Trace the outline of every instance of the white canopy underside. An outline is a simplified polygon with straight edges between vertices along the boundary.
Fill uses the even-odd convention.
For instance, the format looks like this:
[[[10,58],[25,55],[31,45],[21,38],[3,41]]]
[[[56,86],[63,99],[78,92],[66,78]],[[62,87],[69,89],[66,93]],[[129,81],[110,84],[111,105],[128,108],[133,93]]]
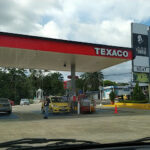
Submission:
[[[13,67],[29,69],[44,69],[48,70],[65,71],[70,71],[72,62],[74,64],[75,64],[77,73],[78,72],[92,72],[101,70],[106,68],[129,60],[125,59],[123,59],[107,57],[97,56],[80,55],[61,53],[51,52],[35,50],[19,49],[14,48],[0,47],[0,66],[3,67]],[[64,67],[64,64],[66,64],[66,67]]]

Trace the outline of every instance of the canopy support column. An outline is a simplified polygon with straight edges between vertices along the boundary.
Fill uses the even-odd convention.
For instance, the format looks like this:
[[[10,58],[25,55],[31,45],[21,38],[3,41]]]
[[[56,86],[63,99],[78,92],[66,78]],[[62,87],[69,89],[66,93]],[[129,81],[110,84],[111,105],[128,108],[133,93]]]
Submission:
[[[77,102],[77,99],[76,99],[76,81],[75,81],[76,80],[76,76],[75,76],[75,64],[71,64],[71,89],[72,89],[72,94],[73,94],[73,103],[74,103],[74,106],[75,106],[75,103],[77,102],[77,114],[79,115],[80,114],[80,104],[79,101]],[[75,107],[74,108],[75,108]]]
[[[76,91],[75,78],[75,64],[71,64],[71,87],[73,96],[76,96]]]

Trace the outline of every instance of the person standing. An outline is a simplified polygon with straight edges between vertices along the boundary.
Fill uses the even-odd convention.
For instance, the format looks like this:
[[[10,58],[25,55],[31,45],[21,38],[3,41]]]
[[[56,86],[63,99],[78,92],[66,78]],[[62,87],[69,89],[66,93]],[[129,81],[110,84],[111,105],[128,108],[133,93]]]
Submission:
[[[48,96],[44,102],[44,109],[45,113],[44,114],[44,119],[48,119],[49,109],[50,98],[49,100]]]

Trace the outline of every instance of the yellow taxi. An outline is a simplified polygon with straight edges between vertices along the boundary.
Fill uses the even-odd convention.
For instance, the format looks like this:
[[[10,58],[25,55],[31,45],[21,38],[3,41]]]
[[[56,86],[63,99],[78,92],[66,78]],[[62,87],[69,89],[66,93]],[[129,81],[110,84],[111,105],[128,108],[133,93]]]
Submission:
[[[65,98],[61,96],[51,96],[49,97],[50,99],[49,108],[49,112],[54,113],[55,113],[70,112],[70,108],[69,103],[66,98]],[[44,103],[42,103],[41,111],[44,113]]]

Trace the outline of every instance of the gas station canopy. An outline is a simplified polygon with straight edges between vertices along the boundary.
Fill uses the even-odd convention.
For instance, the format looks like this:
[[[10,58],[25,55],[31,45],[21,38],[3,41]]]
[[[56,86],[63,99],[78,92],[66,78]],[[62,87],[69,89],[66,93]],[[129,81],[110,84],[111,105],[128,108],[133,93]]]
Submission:
[[[63,40],[47,38],[17,34],[0,32],[0,67],[16,67],[20,68],[43,69],[51,70],[66,71],[70,71],[71,64],[74,64],[77,72],[91,72],[98,71],[117,64],[133,59],[133,52],[131,48],[110,46],[97,44],[79,42]]]

